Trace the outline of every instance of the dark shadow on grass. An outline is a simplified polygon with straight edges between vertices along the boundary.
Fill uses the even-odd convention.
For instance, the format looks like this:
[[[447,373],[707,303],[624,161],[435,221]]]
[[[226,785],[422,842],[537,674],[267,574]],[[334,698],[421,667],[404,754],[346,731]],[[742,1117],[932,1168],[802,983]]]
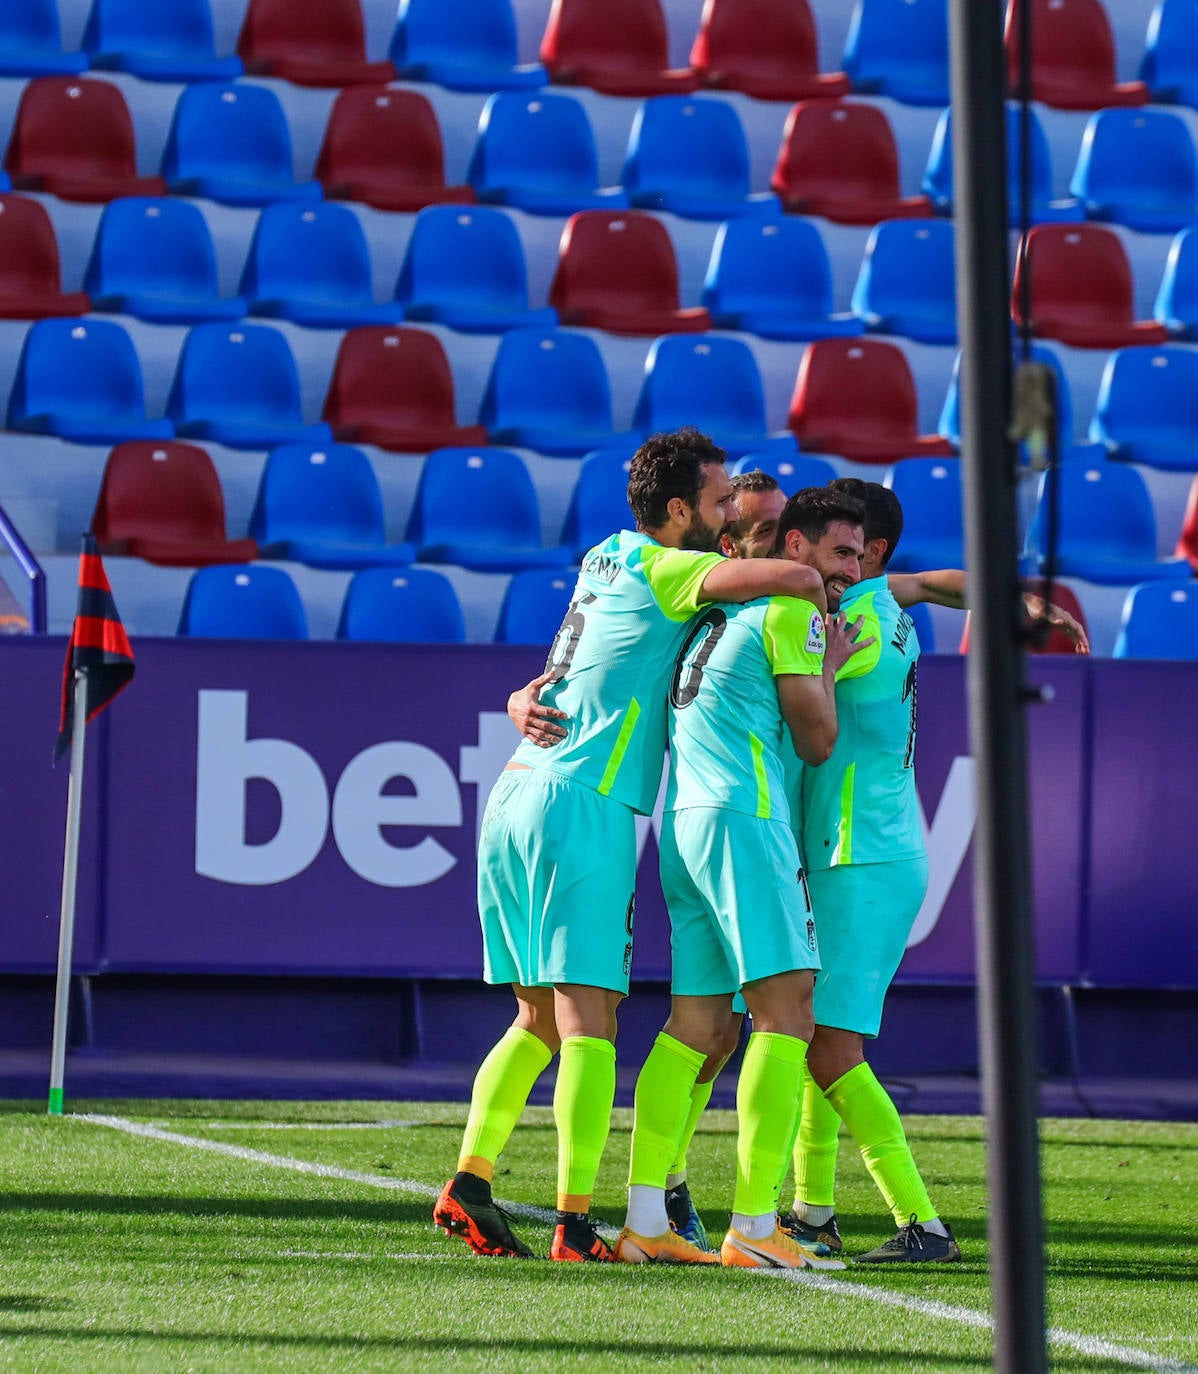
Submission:
[[[38,1312],[59,1310],[66,1306],[57,1300],[38,1295],[22,1294],[0,1294],[0,1312]]]
[[[0,1195],[0,1216],[12,1212],[64,1213],[76,1217],[81,1214],[152,1217],[161,1216],[208,1218],[213,1216],[275,1219],[281,1221],[312,1220],[347,1220],[388,1224],[415,1223],[431,1225],[432,1198],[411,1201],[397,1197],[377,1200],[324,1200],[318,1199],[182,1197],[165,1195],[138,1195],[124,1196],[89,1193],[37,1193]]]

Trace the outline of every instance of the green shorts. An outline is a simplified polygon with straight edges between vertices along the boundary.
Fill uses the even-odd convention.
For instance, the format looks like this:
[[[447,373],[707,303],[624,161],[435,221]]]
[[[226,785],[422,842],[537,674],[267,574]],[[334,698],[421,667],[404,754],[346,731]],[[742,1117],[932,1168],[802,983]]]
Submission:
[[[808,873],[808,878],[818,926],[823,966],[815,981],[814,1006],[816,1024],[877,1037],[886,993],[902,959],[908,938],[927,889],[928,867],[926,856],[892,862],[847,865]]]
[[[672,993],[687,996],[733,994],[746,983],[798,969],[816,969],[820,964],[811,904],[799,876],[799,859],[793,834],[786,822],[761,819],[724,808],[692,807],[664,814],[660,842],[661,879],[671,923]]]
[[[630,808],[562,775],[543,769],[516,769],[501,773],[488,799],[482,823],[478,857],[478,899],[484,946],[484,977],[487,982],[542,986],[574,982],[627,993],[632,955],[633,897],[636,866],[635,816]]]

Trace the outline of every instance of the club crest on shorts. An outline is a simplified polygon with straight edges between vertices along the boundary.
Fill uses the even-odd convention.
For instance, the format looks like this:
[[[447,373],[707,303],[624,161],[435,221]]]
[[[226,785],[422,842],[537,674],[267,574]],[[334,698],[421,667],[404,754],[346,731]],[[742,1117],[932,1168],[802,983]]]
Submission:
[[[825,632],[823,619],[819,612],[813,612],[811,617],[806,645],[806,650],[811,653],[823,654],[825,646]]]

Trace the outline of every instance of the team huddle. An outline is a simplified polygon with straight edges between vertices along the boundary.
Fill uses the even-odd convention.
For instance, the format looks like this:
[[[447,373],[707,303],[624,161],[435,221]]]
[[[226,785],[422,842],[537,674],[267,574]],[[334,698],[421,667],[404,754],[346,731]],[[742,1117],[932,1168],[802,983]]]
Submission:
[[[627,497],[637,523],[589,551],[543,675],[513,696],[508,708],[524,737],[485,805],[477,866],[486,981],[512,984],[518,1015],[478,1070],[457,1168],[434,1207],[434,1221],[482,1255],[532,1256],[490,1194],[494,1167],[541,1072],[560,1054],[553,1104],[558,1137],[557,1219],[552,1260],[717,1264],[755,1268],[844,1268],[833,1198],[839,1127],[844,1121],[899,1228],[894,1238],[858,1261],[951,1261],[961,1252],[926,1192],[893,1103],[863,1057],[927,888],[927,858],[914,780],[917,635],[903,608],[919,600],[964,605],[964,573],[886,575],[903,523],[898,499],[880,485],[846,478],[787,498],[763,472],[729,479],[723,451],[694,429],[652,436],[633,456]],[[661,880],[671,923],[671,1012],[637,1078],[626,1224],[611,1247],[589,1214],[614,1100],[616,1009],[628,991],[634,931],[635,817],[653,812],[667,746],[671,760],[660,839]],[[718,1073],[739,1042],[744,1011],[752,1018],[737,1085],[738,1138],[731,1222],[719,1248],[711,1246],[687,1187],[687,1150]],[[793,1161],[794,1202],[780,1198]]]

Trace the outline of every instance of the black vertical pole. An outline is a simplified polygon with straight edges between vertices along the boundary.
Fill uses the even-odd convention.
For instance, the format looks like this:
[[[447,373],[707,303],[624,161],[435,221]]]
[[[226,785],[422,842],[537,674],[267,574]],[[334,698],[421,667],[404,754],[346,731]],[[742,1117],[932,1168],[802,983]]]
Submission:
[[[1018,570],[1015,451],[1008,434],[1011,381],[1005,95],[1006,78],[1001,6],[990,0],[950,0],[958,317],[963,354],[961,374],[961,435],[970,595],[973,617],[968,672],[971,735],[978,780],[975,901],[978,943],[979,1023],[988,1141],[992,1294],[996,1328],[994,1368],[1001,1374],[1040,1374],[1047,1369],[1038,1143],[1032,928],[1022,657],[1022,619]]]

